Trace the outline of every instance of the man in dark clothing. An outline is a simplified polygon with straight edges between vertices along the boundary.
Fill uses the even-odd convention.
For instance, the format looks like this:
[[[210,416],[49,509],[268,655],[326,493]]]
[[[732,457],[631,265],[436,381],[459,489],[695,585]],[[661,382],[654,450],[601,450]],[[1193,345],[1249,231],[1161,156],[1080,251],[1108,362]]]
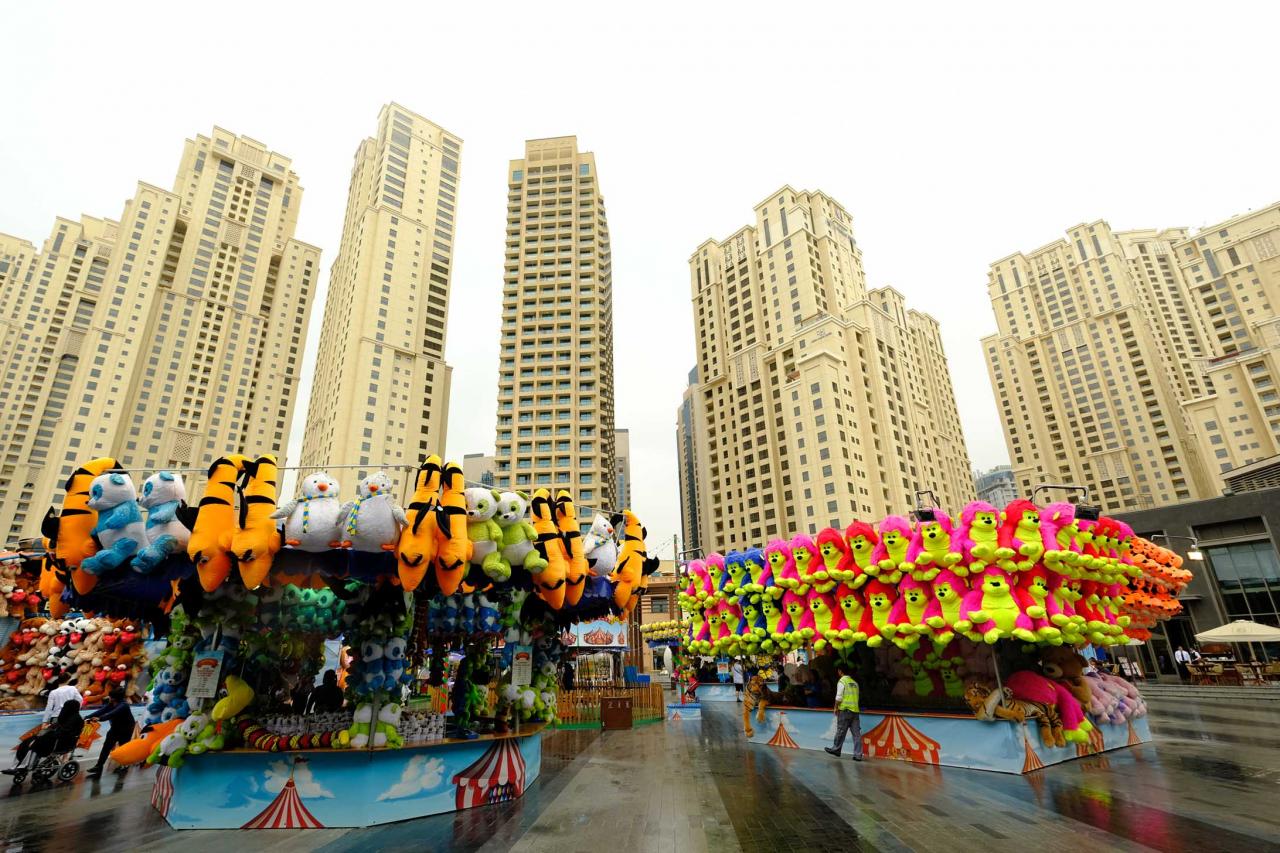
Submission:
[[[340,710],[344,702],[343,694],[337,683],[337,673],[331,669],[325,672],[322,684],[311,692],[307,709],[311,712],[325,713]]]
[[[109,727],[96,763],[87,775],[94,777],[101,776],[106,761],[114,748],[128,742],[132,737],[135,727],[135,720],[131,709],[125,700],[126,696],[124,688],[118,687],[110,692],[107,703],[88,715],[86,719],[98,719],[107,723]]]

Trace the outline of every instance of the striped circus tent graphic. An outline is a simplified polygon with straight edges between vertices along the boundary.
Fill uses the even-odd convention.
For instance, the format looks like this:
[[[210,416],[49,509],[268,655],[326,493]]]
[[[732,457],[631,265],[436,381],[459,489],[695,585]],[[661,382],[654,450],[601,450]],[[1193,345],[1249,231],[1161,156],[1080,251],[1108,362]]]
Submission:
[[[160,766],[154,779],[151,797],[151,805],[166,819],[169,812],[174,790],[172,779],[174,769],[168,766]]]
[[[1029,735],[1024,724],[1022,730],[1024,745],[1024,763],[1022,769],[1022,773],[1028,773],[1046,767],[1035,751],[1031,743]]]
[[[900,716],[887,713],[881,722],[863,736],[865,754],[870,757],[884,758],[937,765],[939,761],[940,745],[913,727]]]
[[[1078,757],[1086,756],[1103,752],[1105,748],[1104,739],[1103,735],[1099,726],[1095,726],[1088,734],[1088,740],[1084,742],[1080,742],[1076,743],[1076,753]]]
[[[677,711],[672,711],[669,719],[675,721],[683,719],[682,718],[680,713],[677,709]]]
[[[281,790],[269,805],[257,816],[242,826],[241,829],[291,829],[324,828],[323,824],[314,817],[304,805],[294,782],[294,769],[297,763],[306,763],[306,758],[295,757],[294,764],[291,768],[289,777]]]
[[[795,749],[799,748],[797,744],[786,730],[785,723],[786,712],[779,712],[778,719],[778,726],[774,734],[766,744],[777,747]]]
[[[1143,742],[1137,732],[1132,719],[1127,720],[1128,737],[1126,745],[1129,746],[1139,745]]]
[[[451,781],[456,787],[456,807],[460,809],[512,800],[522,795],[526,780],[526,767],[522,754],[513,739],[507,738],[494,743],[483,755],[472,764],[452,777]]]

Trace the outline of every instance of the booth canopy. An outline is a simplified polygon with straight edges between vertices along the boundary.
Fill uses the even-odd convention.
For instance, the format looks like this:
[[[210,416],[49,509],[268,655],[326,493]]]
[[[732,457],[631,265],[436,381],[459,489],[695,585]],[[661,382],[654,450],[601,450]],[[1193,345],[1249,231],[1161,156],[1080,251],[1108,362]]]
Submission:
[[[1236,620],[1225,625],[1196,634],[1196,640],[1203,642],[1217,642],[1222,643],[1245,642],[1267,642],[1280,641],[1280,629],[1247,620]]]

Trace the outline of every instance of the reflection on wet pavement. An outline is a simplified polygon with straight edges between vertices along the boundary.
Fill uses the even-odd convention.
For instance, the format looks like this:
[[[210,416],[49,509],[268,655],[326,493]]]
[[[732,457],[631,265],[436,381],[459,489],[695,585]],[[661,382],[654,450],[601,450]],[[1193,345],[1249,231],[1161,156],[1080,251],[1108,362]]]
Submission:
[[[149,805],[152,770],[0,799],[0,839],[8,850],[178,850],[193,845],[275,850],[596,851],[935,851],[1020,849],[1043,853],[1089,850],[1248,851],[1280,850],[1280,735],[1280,703],[1151,701],[1154,742],[1017,776],[880,761],[856,763],[805,750],[782,750],[744,742],[735,704],[705,705],[703,722],[680,722],[615,732],[565,731],[545,737],[542,775],[521,800],[365,830],[172,832]]]

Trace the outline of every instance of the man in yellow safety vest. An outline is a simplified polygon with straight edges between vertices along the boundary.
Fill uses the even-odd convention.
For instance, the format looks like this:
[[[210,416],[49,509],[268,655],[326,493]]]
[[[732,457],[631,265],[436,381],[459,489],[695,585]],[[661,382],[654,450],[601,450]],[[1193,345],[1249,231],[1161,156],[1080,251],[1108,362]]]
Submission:
[[[833,746],[824,749],[830,754],[839,757],[847,733],[852,732],[854,749],[853,760],[863,761],[863,747],[860,726],[859,685],[850,674],[849,665],[842,662],[836,665],[836,670],[839,676],[835,697],[835,737]]]

